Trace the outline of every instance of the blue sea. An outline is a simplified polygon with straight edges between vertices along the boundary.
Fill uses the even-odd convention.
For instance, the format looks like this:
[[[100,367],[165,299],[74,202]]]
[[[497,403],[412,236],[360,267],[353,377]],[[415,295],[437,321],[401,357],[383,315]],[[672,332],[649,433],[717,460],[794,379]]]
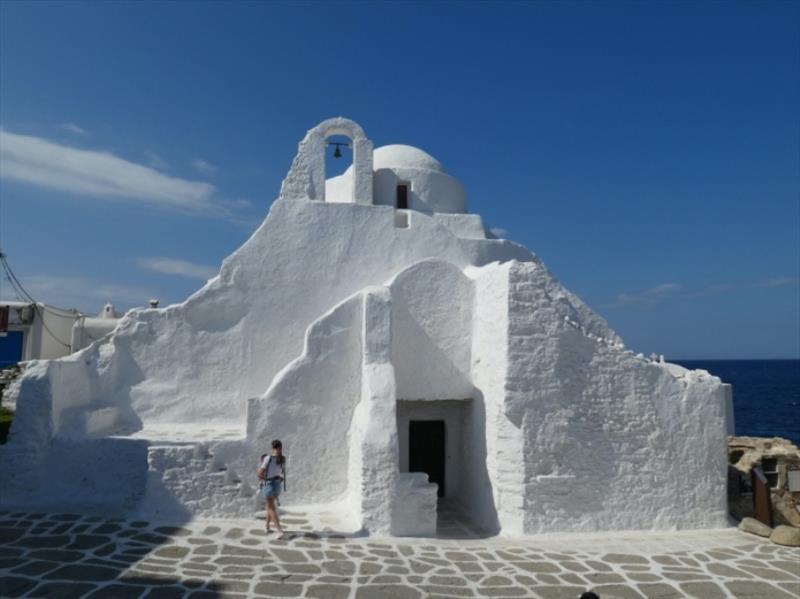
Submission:
[[[732,385],[736,435],[742,435],[768,437],[775,436],[786,438],[800,446],[800,360],[670,360],[687,368],[694,369],[704,369]]]

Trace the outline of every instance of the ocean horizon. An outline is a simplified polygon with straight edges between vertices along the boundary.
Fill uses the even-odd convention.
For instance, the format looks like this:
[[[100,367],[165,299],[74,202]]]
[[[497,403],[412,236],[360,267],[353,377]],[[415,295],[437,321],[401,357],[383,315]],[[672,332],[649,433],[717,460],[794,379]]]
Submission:
[[[800,446],[800,359],[703,359],[697,360],[669,359],[669,361],[691,369],[703,369],[720,378],[724,382],[732,385],[736,436],[780,437],[785,438]]]

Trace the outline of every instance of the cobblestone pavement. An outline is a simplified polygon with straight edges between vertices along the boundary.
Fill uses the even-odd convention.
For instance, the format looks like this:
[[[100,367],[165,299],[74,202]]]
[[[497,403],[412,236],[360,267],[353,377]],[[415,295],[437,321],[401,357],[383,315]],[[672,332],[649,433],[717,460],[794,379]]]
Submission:
[[[306,597],[340,599],[451,597],[522,597],[575,599],[590,587],[604,599],[726,598],[791,599],[800,596],[800,550],[777,546],[734,529],[660,534],[575,535],[514,540],[499,539],[383,539],[351,537],[331,531],[332,515],[285,511],[284,522],[290,531],[282,541],[264,534],[263,520],[194,521],[178,526],[81,515],[0,512],[0,597],[106,598],[183,598]]]

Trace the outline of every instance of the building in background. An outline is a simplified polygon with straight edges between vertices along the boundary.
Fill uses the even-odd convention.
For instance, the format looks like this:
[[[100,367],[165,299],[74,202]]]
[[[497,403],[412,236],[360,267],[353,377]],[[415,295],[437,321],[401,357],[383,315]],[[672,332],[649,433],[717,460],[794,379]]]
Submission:
[[[22,361],[37,359],[52,359],[69,355],[71,348],[72,327],[81,314],[75,309],[62,309],[39,302],[1,301],[0,310],[7,311],[7,330],[0,330],[0,368],[4,368]]]
[[[113,304],[107,303],[96,317],[82,315],[73,323],[71,334],[71,340],[72,352],[78,351],[88,346],[93,342],[103,337],[112,331],[117,325],[121,317],[115,310]]]
[[[63,309],[40,302],[0,301],[0,326],[0,345],[0,370],[21,362],[39,359],[53,359],[62,357],[84,348],[109,333],[115,328],[121,317],[115,310],[113,304],[107,303],[96,317],[87,316],[74,309]]]

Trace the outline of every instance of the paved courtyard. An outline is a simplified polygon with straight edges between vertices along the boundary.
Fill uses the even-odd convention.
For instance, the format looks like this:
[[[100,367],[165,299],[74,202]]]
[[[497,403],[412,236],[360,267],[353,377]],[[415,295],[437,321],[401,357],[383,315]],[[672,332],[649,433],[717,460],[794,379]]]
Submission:
[[[494,538],[478,539],[454,525],[443,531],[447,539],[384,539],[355,537],[335,532],[336,515],[286,510],[284,520],[289,533],[281,541],[264,533],[263,520],[193,521],[179,526],[73,514],[0,512],[0,597],[106,598],[185,598],[306,597],[340,599],[451,597],[529,597],[545,599],[577,599],[582,591],[592,588],[603,598],[715,598],[794,599],[800,595],[800,550],[781,547],[734,529],[655,534],[545,536],[513,541]]]

